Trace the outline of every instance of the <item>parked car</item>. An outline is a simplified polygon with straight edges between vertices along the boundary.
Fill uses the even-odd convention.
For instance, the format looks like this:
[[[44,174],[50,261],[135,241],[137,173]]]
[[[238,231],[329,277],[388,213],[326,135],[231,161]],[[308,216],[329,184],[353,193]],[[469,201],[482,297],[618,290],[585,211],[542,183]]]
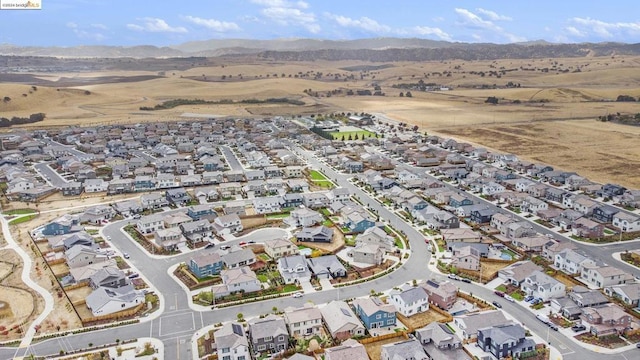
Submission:
[[[526,296],[524,299],[525,302],[529,302],[533,300],[534,298],[534,296],[528,295],[530,296]]]
[[[471,280],[467,278],[461,278],[463,277],[459,278],[459,280],[465,283],[471,283]]]
[[[449,274],[448,277],[450,279],[457,280],[460,278],[457,275],[453,274]]]
[[[636,348],[640,348],[640,343],[636,343]]]
[[[499,302],[495,301],[493,301],[492,304],[497,308],[502,308],[502,306]]]
[[[505,299],[508,301],[513,303],[514,301],[515,303],[515,299],[509,295],[508,295],[504,297],[506,298]]]
[[[212,248],[216,246],[215,245],[214,243],[210,243],[206,245],[205,248],[206,249]]]
[[[576,324],[571,327],[571,329],[575,332],[577,332],[586,330],[586,326],[582,324]]]
[[[558,331],[558,329],[557,325],[551,322],[548,323],[550,324],[548,324],[551,329],[555,331]]]
[[[494,293],[496,293],[494,294],[500,297],[505,297],[505,294],[503,292],[499,291],[495,291]]]
[[[221,248],[219,249],[223,250],[227,250],[231,247],[227,245],[223,245],[219,247]]]
[[[296,298],[300,298],[304,295],[300,292],[297,292],[293,294],[292,297]]]
[[[130,257],[131,256],[127,253],[125,252],[122,254],[125,259],[129,259]]]
[[[129,275],[128,276],[129,279],[133,279],[139,277],[139,274],[137,273],[133,273]]]
[[[550,323],[549,318],[545,315],[541,314],[537,314],[536,317],[538,320],[546,324],[548,324]]]
[[[247,242],[241,241],[243,242],[241,242],[237,245],[242,246],[248,245],[247,244]]]

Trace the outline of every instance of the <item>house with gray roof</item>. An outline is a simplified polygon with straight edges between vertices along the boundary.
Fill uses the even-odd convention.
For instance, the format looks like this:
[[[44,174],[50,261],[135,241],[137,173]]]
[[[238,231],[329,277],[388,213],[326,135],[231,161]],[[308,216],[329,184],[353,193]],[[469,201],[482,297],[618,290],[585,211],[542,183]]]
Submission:
[[[224,324],[218,331],[214,332],[214,339],[216,346],[216,350],[218,359],[231,360],[247,360],[251,359],[251,356],[249,348],[249,343],[245,334],[242,324],[234,322]]]
[[[271,314],[263,318],[255,318],[249,321],[249,331],[251,343],[254,352],[265,353],[274,353],[286,350],[288,346],[289,334],[284,320],[282,317]]]
[[[507,319],[504,315],[502,311],[496,310],[491,310],[489,311],[485,311],[466,314],[454,317],[454,324],[461,330],[460,334],[464,340],[473,339],[477,336],[478,329],[486,327],[508,324],[512,323],[512,321]]]
[[[222,284],[212,286],[212,291],[215,297],[217,298],[236,293],[248,293],[258,291],[262,288],[260,282],[257,278],[257,276],[248,266],[243,266],[243,267],[231,269],[223,270],[219,273],[222,280]]]
[[[116,288],[128,285],[130,283],[127,277],[124,272],[117,268],[111,267],[104,267],[98,271],[89,278],[89,284],[91,288],[96,289],[100,287],[112,288]]]
[[[421,344],[425,345],[431,343],[439,349],[448,350],[457,349],[462,347],[461,339],[455,335],[447,325],[437,322],[433,322],[428,325],[415,331],[416,338]]]
[[[505,325],[486,327],[478,330],[478,339],[477,343],[479,347],[495,356],[499,359],[509,356],[514,358],[518,358],[523,354],[535,351],[536,345],[534,340],[525,336],[525,330],[520,324]]]
[[[290,226],[295,227],[310,227],[322,222],[323,218],[321,214],[316,211],[306,208],[296,208],[290,212],[290,216],[284,219],[284,222]]]
[[[325,353],[324,360],[346,360],[365,359],[369,359],[365,348],[362,344],[357,341],[352,339],[348,339],[339,346],[331,347],[325,349]]]
[[[311,273],[307,265],[306,258],[302,255],[291,255],[293,256],[282,257],[277,260],[277,267],[286,285],[287,284],[299,283],[309,281],[311,277]]]
[[[420,342],[414,339],[401,342],[382,345],[380,357],[381,360],[429,360],[429,357]]]
[[[363,325],[347,303],[339,300],[335,300],[328,303],[320,309],[324,322],[333,339],[338,340],[344,340],[356,336],[361,336],[365,335],[365,329]]]
[[[138,290],[135,290],[133,286],[130,285],[117,288],[113,288],[99,287],[86,297],[85,302],[87,307],[91,312],[93,316],[102,316],[129,309],[145,303],[145,296],[143,292]]]
[[[427,292],[421,287],[411,287],[404,290],[392,290],[389,297],[391,305],[392,303],[398,312],[407,317],[429,310],[429,301]]]
[[[543,299],[543,301],[547,301],[552,298],[561,297],[565,295],[566,286],[561,282],[541,271],[537,270],[526,276],[523,282],[521,283],[520,288],[526,295],[532,296]]]
[[[542,268],[530,261],[527,260],[514,263],[498,271],[498,277],[516,286],[520,286],[527,276],[533,272],[542,270]]]
[[[627,283],[629,284],[613,285],[605,288],[604,290],[607,295],[621,300],[627,305],[636,307],[640,306],[640,283]]]
[[[555,255],[554,262],[554,266],[558,269],[568,274],[580,274],[584,266],[589,264],[594,266],[596,262],[583,252],[579,250],[568,249],[564,249]]]
[[[328,243],[332,242],[333,236],[333,229],[322,225],[322,226],[315,227],[311,228],[307,227],[304,228],[295,235],[297,240],[303,242],[317,242]]]
[[[297,308],[290,307],[285,309],[284,318],[289,330],[290,335],[296,338],[301,337],[306,338],[322,334],[322,315],[319,309],[310,303],[305,303],[303,307]]]
[[[339,260],[336,255],[326,255],[319,257],[311,258],[307,259],[307,263],[308,267],[316,278],[321,279],[333,279],[341,277],[346,277],[347,271]]]
[[[222,255],[223,261],[227,269],[232,269],[250,265],[255,263],[256,259],[255,255],[251,249],[247,248],[243,248],[233,247],[229,253]]]
[[[568,297],[574,301],[579,307],[588,307],[602,305],[608,303],[610,300],[599,291],[594,289],[589,289],[583,286],[575,285],[568,294]]]

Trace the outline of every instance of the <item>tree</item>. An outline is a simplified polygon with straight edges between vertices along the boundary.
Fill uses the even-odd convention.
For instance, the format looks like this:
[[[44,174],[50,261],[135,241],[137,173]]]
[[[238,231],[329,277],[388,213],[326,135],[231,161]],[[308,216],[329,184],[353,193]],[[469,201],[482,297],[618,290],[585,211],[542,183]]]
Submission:
[[[242,313],[238,313],[237,316],[238,321],[240,322],[244,321],[244,315]]]
[[[410,91],[407,91],[405,96],[408,97],[412,97],[412,95]]]
[[[498,104],[499,100],[498,98],[494,96],[491,96],[486,99],[488,100],[485,100],[485,103],[494,104],[494,105]]]
[[[399,97],[404,97],[404,93],[402,92],[400,92],[399,95]]]
[[[341,138],[341,141],[345,141],[345,138],[344,133]]]
[[[353,140],[351,133],[350,135],[349,133],[348,140],[352,141],[350,140]]]
[[[354,137],[355,140],[359,140],[359,135],[356,133]]]

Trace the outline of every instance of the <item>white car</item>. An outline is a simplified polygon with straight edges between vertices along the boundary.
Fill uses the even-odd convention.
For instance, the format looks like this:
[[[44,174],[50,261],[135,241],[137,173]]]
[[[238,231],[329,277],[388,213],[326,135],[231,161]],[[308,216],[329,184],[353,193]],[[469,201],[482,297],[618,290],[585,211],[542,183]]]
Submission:
[[[515,299],[509,295],[507,295],[506,294],[505,299],[510,302],[515,302]]]
[[[303,295],[303,293],[299,292],[297,292],[293,294],[292,297],[297,298],[301,298]]]

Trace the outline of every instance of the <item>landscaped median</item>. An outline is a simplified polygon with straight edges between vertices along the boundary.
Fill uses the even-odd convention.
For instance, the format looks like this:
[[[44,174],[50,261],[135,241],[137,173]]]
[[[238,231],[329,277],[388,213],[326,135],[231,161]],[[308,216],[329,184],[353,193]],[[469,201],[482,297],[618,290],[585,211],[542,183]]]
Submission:
[[[9,225],[15,225],[30,221],[35,218],[38,214],[38,210],[25,208],[23,209],[18,209],[8,210],[2,214],[9,220]]]

